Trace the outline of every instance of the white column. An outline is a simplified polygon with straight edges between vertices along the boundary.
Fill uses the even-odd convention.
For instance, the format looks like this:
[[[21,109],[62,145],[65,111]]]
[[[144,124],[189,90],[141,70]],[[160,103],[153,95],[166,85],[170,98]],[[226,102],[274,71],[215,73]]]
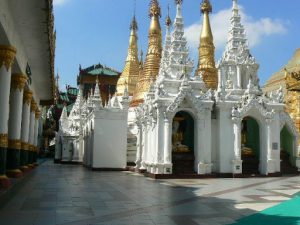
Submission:
[[[34,101],[33,99],[31,103],[30,117],[29,134],[29,143],[31,152],[33,149],[34,143],[35,125],[35,115],[36,107],[37,107],[35,102]]]
[[[137,138],[137,147],[136,158],[135,165],[136,163],[135,169],[139,169],[141,168],[142,158],[142,140],[143,142],[142,135],[142,126],[139,122],[137,125],[138,129]]]
[[[167,118],[165,118],[164,121],[164,163],[167,164],[171,164],[171,151],[172,153],[171,144],[171,124],[169,119]]]
[[[273,159],[272,154],[272,131],[271,127],[272,121],[271,119],[267,119],[266,121],[267,131],[267,158],[268,160],[272,160]]]
[[[21,129],[22,115],[23,97],[24,87],[27,80],[26,76],[22,74],[13,74],[12,77],[11,84],[10,107],[10,116],[8,126],[9,127],[8,132],[9,145],[8,146],[9,150],[7,153],[7,170],[8,168],[7,174],[12,177],[17,177],[22,176],[22,172],[19,170],[20,164],[21,137]]]
[[[276,171],[276,159],[273,155],[273,136],[274,132],[272,132],[272,124],[274,120],[272,119],[266,119],[266,123],[267,141],[267,152],[265,155],[263,152],[263,157],[259,160],[261,161],[260,170],[261,174],[265,174],[266,175],[270,173],[275,173]],[[276,142],[275,139],[274,141]]]
[[[38,108],[37,108],[35,112],[35,117],[34,132],[34,145],[33,143],[34,147],[34,163],[36,163],[36,161],[38,153],[38,144],[39,128],[39,122],[40,112]]]
[[[143,170],[147,169],[146,168],[145,161],[146,163],[146,147],[147,143],[146,136],[147,138],[146,133],[146,126],[143,122],[142,125],[142,140],[141,155],[141,168],[139,169]]]
[[[34,148],[34,143],[35,125],[35,112],[37,108],[37,106],[34,100],[35,99],[32,99],[30,113],[29,133],[29,145],[28,160],[28,164],[29,166],[33,166],[33,162]]]
[[[30,116],[30,110],[32,98],[32,92],[29,90],[25,90],[24,92],[23,103],[22,116],[21,135],[21,168],[25,169],[29,168],[25,165],[27,165],[28,158],[29,144],[29,136]]]
[[[233,122],[234,138],[234,158],[232,162],[232,173],[235,174],[240,174],[242,173],[242,169],[241,150],[241,125],[242,119],[240,118],[232,118]]]
[[[241,120],[236,118],[235,117],[233,126],[234,130],[234,151],[235,159],[240,160],[241,158]]]
[[[27,80],[26,76],[22,74],[13,74],[12,77],[11,87],[10,104],[10,109],[9,128],[9,132],[8,136],[10,141],[14,140],[19,142],[19,150],[21,147],[21,141],[20,143],[21,135],[22,111],[23,103],[23,99],[24,87]]]
[[[165,110],[161,107],[158,107],[157,112],[157,117],[156,126],[155,130],[154,139],[156,142],[156,155],[155,160],[157,165],[157,169],[156,173],[161,174],[163,173],[164,154],[164,141],[161,137],[165,136],[164,135],[164,116],[163,111]]]
[[[237,88],[240,89],[242,88],[242,83],[241,70],[241,66],[239,65],[237,65]]]
[[[9,108],[9,98],[10,94],[11,76],[11,68],[14,61],[15,56],[16,52],[16,49],[10,46],[5,46],[1,45],[0,48],[0,189],[3,185],[5,187],[9,186],[9,182],[5,174],[6,170],[6,155],[8,144],[8,130]]]

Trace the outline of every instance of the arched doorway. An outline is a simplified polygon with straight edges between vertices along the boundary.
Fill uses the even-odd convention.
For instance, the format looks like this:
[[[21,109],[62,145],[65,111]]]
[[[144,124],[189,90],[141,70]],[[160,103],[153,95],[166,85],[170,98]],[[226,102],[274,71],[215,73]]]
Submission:
[[[243,166],[242,165],[243,170],[243,174],[259,174],[260,152],[260,131],[258,122],[253,118],[251,117],[245,117],[242,122],[242,128],[241,130],[242,134],[242,138],[241,143]]]
[[[173,170],[173,174],[189,174],[194,173],[194,159],[195,161],[194,152],[194,120],[190,114],[183,111],[179,111],[175,116],[173,120],[172,127],[172,156]]]
[[[286,126],[284,126],[280,134],[280,141],[281,145],[280,148],[281,168],[281,173],[286,174],[293,174],[297,173],[298,169],[293,165],[294,149],[294,138],[293,136]]]

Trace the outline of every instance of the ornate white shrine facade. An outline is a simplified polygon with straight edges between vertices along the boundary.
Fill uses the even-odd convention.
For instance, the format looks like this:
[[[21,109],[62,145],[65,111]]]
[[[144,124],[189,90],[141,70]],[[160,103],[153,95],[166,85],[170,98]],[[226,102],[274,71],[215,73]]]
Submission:
[[[290,117],[284,110],[283,98],[281,89],[269,96],[264,95],[259,85],[259,80],[257,74],[259,67],[249,50],[244,30],[236,1],[233,1],[233,12],[227,45],[223,56],[218,65],[219,77],[218,89],[214,91],[206,89],[201,77],[192,77],[193,62],[189,60],[187,42],[184,36],[183,20],[181,13],[181,4],[177,4],[177,13],[172,34],[168,32],[165,45],[158,80],[154,82],[145,98],[145,102],[136,108],[137,124],[139,129],[137,141],[138,148],[137,153],[136,168],[155,174],[180,174],[188,173],[209,174],[213,173],[226,174],[240,174],[244,173],[269,175],[280,172],[280,146],[281,138],[280,133],[284,126],[289,131],[293,154],[290,159],[292,164],[299,166],[299,150],[297,146],[298,133]]]

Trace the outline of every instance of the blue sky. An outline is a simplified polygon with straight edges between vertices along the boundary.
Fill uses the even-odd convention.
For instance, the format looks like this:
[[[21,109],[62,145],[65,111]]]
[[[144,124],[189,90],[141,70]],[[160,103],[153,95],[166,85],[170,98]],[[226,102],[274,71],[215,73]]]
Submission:
[[[55,24],[57,32],[56,55],[56,69],[60,75],[60,86],[63,90],[66,83],[75,86],[80,63],[83,68],[100,63],[116,69],[122,71],[127,53],[129,34],[129,26],[134,10],[134,0],[54,0]],[[252,54],[260,65],[259,76],[262,84],[274,73],[287,63],[296,49],[300,47],[299,41],[300,33],[300,21],[299,17],[300,1],[290,0],[239,0],[243,22],[246,27]],[[214,12],[211,16],[212,28],[215,36],[216,54],[216,61],[220,60],[226,41],[232,0],[211,0]],[[183,13],[186,30],[186,35],[189,42],[191,58],[197,62],[197,52],[199,35],[201,28],[200,0],[185,0],[183,4]],[[149,22],[148,13],[149,0],[136,0],[136,15],[139,27],[139,48],[146,52],[147,46]],[[167,5],[170,4],[170,14],[173,19],[175,15],[175,9],[174,0],[160,0],[162,11],[161,25],[165,33],[164,23],[167,12]]]

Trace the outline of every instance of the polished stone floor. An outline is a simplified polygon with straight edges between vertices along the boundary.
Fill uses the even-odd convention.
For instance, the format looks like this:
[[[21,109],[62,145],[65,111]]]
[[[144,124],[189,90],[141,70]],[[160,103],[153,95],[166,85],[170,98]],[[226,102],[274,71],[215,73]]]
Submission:
[[[209,179],[187,180],[151,180],[140,175],[128,172],[92,172],[80,166],[68,165],[58,165],[48,161],[37,168],[32,175],[19,191],[4,205],[0,206],[0,225],[7,225],[142,225],[212,225],[231,224],[241,218],[273,206],[290,199],[300,191],[300,177],[294,177],[237,179]]]

